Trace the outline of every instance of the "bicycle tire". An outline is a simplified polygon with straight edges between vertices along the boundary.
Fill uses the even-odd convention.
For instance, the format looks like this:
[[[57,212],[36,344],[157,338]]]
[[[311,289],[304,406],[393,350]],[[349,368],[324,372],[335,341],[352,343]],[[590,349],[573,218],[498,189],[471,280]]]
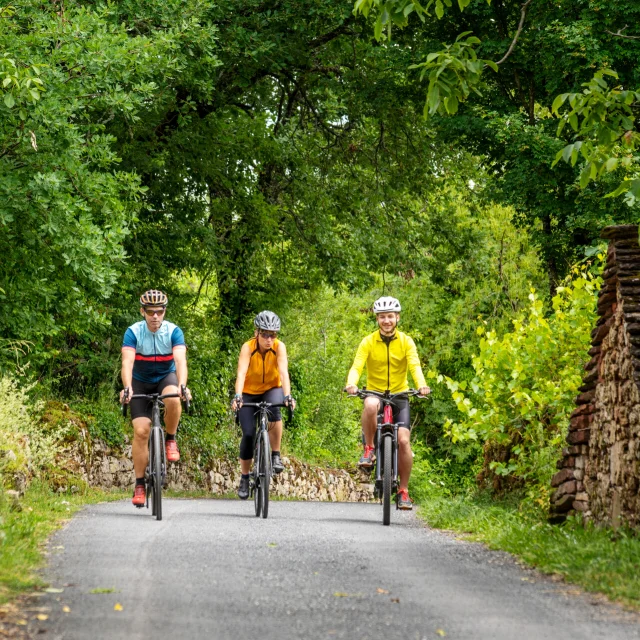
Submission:
[[[262,516],[265,520],[268,516],[269,502],[269,489],[271,473],[271,466],[269,440],[268,432],[266,430],[262,432],[262,456],[263,460],[262,467],[264,474],[261,478],[262,508]]]
[[[391,503],[392,481],[392,438],[388,436],[384,438],[383,447],[383,525],[388,526],[390,523]]]
[[[147,508],[151,502],[151,513],[154,518],[156,515],[156,505],[154,479],[154,472],[153,474],[155,456],[153,431],[152,430],[148,445],[149,449],[148,454],[148,462],[146,474],[147,490]]]
[[[158,521],[162,520],[162,452],[161,448],[162,446],[161,437],[157,434],[153,439],[154,453],[154,463],[153,474],[155,510],[155,514]]]
[[[260,517],[262,509],[262,499],[260,477],[261,455],[261,442],[259,438],[255,446],[254,458],[253,476],[254,482],[254,498],[255,516]]]

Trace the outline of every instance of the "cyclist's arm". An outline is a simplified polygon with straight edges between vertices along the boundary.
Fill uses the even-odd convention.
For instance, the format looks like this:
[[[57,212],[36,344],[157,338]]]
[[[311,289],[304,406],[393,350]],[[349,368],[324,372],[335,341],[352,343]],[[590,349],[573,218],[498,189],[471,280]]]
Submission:
[[[361,374],[363,370],[369,354],[369,346],[368,341],[364,339],[359,346],[353,363],[348,375],[346,387],[357,387]]]
[[[407,364],[413,380],[417,388],[422,392],[423,389],[427,388],[427,384],[422,371],[419,358],[415,344],[411,338],[407,338],[407,345],[406,354]]]
[[[131,389],[132,383],[132,374],[136,352],[134,348],[128,347],[122,347],[122,357],[121,376],[123,387]]]
[[[248,344],[244,344],[242,347],[239,358],[237,370],[237,375],[235,387],[235,391],[236,395],[242,395],[246,376],[250,364],[251,354],[250,349]]]
[[[283,391],[285,396],[290,396],[291,392],[290,380],[288,370],[288,358],[286,348],[284,344],[281,341],[278,346],[277,357],[277,364]]]
[[[185,388],[187,384],[188,372],[186,353],[186,347],[183,345],[178,345],[173,347],[173,355],[176,368],[176,375],[178,379],[178,387],[180,390],[184,384]]]

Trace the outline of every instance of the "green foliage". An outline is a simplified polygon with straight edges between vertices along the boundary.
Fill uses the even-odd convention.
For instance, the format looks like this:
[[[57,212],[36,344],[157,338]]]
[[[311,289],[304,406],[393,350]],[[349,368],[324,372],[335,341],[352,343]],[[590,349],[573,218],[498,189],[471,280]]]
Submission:
[[[585,162],[580,174],[580,185],[583,189],[592,181],[596,180],[606,173],[612,172],[621,167],[631,174],[637,174],[637,157],[633,155],[640,137],[635,130],[635,113],[640,103],[640,91],[625,90],[621,85],[611,89],[604,78],[605,74],[618,80],[618,73],[604,69],[595,73],[590,82],[584,83],[582,92],[561,94],[553,102],[552,111],[561,118],[558,128],[558,137],[567,123],[582,140],[578,140],[558,152],[554,161],[554,166],[561,159],[575,167],[580,153]],[[635,198],[640,197],[640,178],[632,177],[624,180],[608,197],[630,192]],[[567,102],[569,107],[560,117],[560,108]]]
[[[352,464],[360,447],[360,420],[361,403],[346,399],[342,393],[348,372],[360,340],[374,328],[366,323],[369,316],[367,311],[372,301],[370,295],[353,296],[324,288],[307,295],[288,311],[285,320],[283,339],[287,347],[291,364],[292,391],[299,403],[293,427],[286,432],[286,441],[292,452],[304,459],[332,465]]]
[[[567,432],[569,417],[577,391],[582,381],[582,370],[589,344],[590,330],[595,319],[595,303],[600,281],[585,268],[575,268],[571,279],[560,288],[553,300],[553,313],[546,318],[543,304],[533,291],[530,295],[531,305],[526,315],[521,314],[513,322],[513,330],[500,337],[494,332],[479,326],[478,332],[481,336],[479,354],[472,359],[475,375],[468,385],[439,375],[438,381],[445,382],[461,415],[458,421],[448,420],[444,428],[453,442],[470,440],[481,442],[485,452],[484,478],[493,479],[495,488],[505,487],[499,478],[511,478],[533,489],[532,497],[544,506],[554,465]]]
[[[424,118],[437,113],[444,115],[457,113],[459,104],[467,99],[472,91],[481,97],[482,73],[486,66],[497,72],[498,68],[496,64],[489,60],[478,59],[474,45],[480,44],[480,40],[468,32],[464,32],[459,35],[453,44],[445,46],[442,51],[429,53],[423,63],[411,65],[410,69],[421,69],[420,81],[427,75],[429,82],[424,110]]]

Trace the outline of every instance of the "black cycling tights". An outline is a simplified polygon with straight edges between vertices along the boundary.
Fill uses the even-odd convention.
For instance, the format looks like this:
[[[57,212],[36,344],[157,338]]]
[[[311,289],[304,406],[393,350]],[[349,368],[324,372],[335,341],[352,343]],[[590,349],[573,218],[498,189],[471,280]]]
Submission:
[[[255,407],[245,407],[243,406],[238,413],[238,417],[243,435],[240,445],[240,460],[251,460],[253,456],[254,441],[256,430],[256,417],[259,409]],[[276,404],[282,404],[284,401],[284,394],[281,387],[276,387],[258,395],[243,393],[243,402],[249,402],[256,403],[264,401]],[[269,408],[269,422],[276,422],[282,420],[280,407]]]

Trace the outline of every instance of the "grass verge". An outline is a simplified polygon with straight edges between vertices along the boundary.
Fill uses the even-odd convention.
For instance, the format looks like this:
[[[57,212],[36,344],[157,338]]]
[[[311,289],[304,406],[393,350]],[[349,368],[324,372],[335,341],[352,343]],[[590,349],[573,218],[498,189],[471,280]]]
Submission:
[[[481,495],[449,495],[435,491],[428,491],[419,496],[419,514],[431,527],[469,534],[471,539],[482,542],[491,548],[506,551],[546,573],[561,575],[565,580],[579,585],[587,591],[598,592],[635,609],[640,609],[640,537],[630,530],[615,530],[584,525],[577,518],[570,518],[564,525],[551,525],[541,516],[526,515],[520,512],[516,502],[496,502],[495,498]]]
[[[0,493],[0,604],[3,604],[21,593],[43,586],[43,582],[37,573],[44,561],[44,544],[48,536],[68,519],[80,508],[86,504],[119,499],[123,497],[122,492],[110,493],[92,488],[73,494],[52,492],[47,485],[33,482],[17,506]]]

